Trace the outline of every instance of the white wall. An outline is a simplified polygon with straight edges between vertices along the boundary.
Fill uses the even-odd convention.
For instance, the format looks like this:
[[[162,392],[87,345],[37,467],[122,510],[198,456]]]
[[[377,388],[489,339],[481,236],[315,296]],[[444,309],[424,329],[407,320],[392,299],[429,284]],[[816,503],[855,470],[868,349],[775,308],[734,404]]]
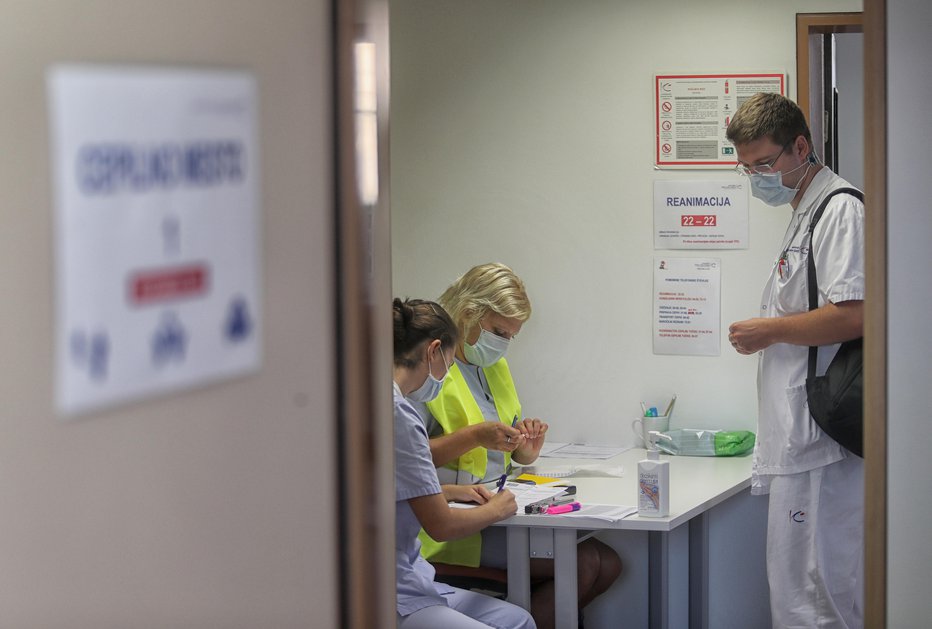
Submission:
[[[473,264],[496,260],[509,264],[526,281],[535,313],[508,352],[526,413],[550,421],[553,441],[596,439],[628,445],[633,441],[628,426],[642,399],[659,405],[678,392],[674,426],[756,429],[756,358],[734,355],[725,339],[729,322],[757,315],[759,295],[790,216],[790,208],[770,209],[751,199],[749,250],[654,252],[652,237],[652,184],[657,179],[730,178],[732,173],[706,171],[672,172],[652,169],[652,74],[662,72],[785,70],[789,74],[790,96],[795,96],[795,12],[861,10],[859,0],[796,1],[749,4],[735,0],[650,2],[450,0],[394,0],[391,5],[392,85],[391,174],[394,294],[436,298],[449,282]],[[654,356],[651,344],[651,259],[655,256],[712,256],[722,258],[722,355],[718,357]]]
[[[929,331],[929,314],[932,310],[932,283],[929,279],[932,257],[929,240],[932,235],[932,182],[928,174],[928,149],[932,136],[927,107],[932,100],[932,45],[928,33],[932,20],[932,6],[925,0],[898,0],[887,2],[888,238],[888,478],[888,555],[887,626],[893,629],[917,629],[929,627],[932,551],[927,530],[932,519],[932,439],[929,386],[932,379],[932,343]]]

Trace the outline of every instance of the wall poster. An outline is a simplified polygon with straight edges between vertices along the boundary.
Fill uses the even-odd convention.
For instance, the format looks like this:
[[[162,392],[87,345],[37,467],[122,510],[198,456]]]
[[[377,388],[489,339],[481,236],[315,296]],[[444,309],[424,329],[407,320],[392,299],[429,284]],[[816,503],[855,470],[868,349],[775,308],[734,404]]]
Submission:
[[[716,258],[654,257],[653,333],[653,354],[665,354],[707,356],[719,356],[721,352],[720,343],[721,331],[721,262]]]
[[[729,179],[716,180],[654,180],[654,249],[744,249],[748,248],[749,226],[749,206],[747,177],[735,176]]]
[[[737,165],[734,148],[724,135],[733,114],[746,99],[758,92],[774,92],[786,95],[786,74],[781,72],[764,73],[656,74],[654,78],[655,149],[654,160],[655,168],[728,168]]]

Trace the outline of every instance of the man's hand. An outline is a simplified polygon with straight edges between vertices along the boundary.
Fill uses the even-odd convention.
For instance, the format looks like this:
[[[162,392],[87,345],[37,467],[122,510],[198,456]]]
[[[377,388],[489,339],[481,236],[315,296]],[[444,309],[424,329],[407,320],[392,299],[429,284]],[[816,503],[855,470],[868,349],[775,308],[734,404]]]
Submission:
[[[768,318],[755,318],[733,323],[729,328],[729,341],[739,354],[752,354],[777,343],[784,343],[803,346],[819,346],[837,343],[857,338],[863,334],[863,301],[852,300],[838,303],[828,303],[814,310]]]
[[[773,320],[764,318],[755,318],[733,323],[729,328],[729,342],[738,353],[746,355],[758,352],[773,344],[769,327]]]

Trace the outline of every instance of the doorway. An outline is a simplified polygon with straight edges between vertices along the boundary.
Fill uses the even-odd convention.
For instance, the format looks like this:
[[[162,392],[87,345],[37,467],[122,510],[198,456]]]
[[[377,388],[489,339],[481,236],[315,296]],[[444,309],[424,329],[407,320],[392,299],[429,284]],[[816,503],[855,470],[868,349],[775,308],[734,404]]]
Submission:
[[[860,189],[864,188],[864,128],[863,13],[797,14],[797,100],[807,117],[816,151],[823,162],[834,171]]]

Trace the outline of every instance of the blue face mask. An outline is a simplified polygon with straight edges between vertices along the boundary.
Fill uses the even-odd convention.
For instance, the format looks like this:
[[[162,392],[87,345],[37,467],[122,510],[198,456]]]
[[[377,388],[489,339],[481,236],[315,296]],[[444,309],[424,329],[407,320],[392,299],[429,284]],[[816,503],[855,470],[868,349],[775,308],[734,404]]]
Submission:
[[[430,357],[427,358],[428,366],[428,374],[423,384],[417,389],[406,396],[410,401],[425,403],[431,401],[437,397],[442,389],[443,383],[449,372],[443,355],[442,345],[439,352],[446,371],[440,379],[435,378],[431,372],[430,361]]]
[[[785,187],[782,182],[783,174],[779,171],[772,173],[753,173],[749,175],[752,195],[768,205],[775,207],[790,203],[796,195],[801,184],[805,179],[813,162],[809,160],[785,174],[791,174],[806,165],[807,169],[795,188]]]
[[[480,334],[475,344],[464,343],[464,355],[468,362],[479,367],[489,367],[503,357],[509,345],[510,340],[483,329],[480,324]]]

